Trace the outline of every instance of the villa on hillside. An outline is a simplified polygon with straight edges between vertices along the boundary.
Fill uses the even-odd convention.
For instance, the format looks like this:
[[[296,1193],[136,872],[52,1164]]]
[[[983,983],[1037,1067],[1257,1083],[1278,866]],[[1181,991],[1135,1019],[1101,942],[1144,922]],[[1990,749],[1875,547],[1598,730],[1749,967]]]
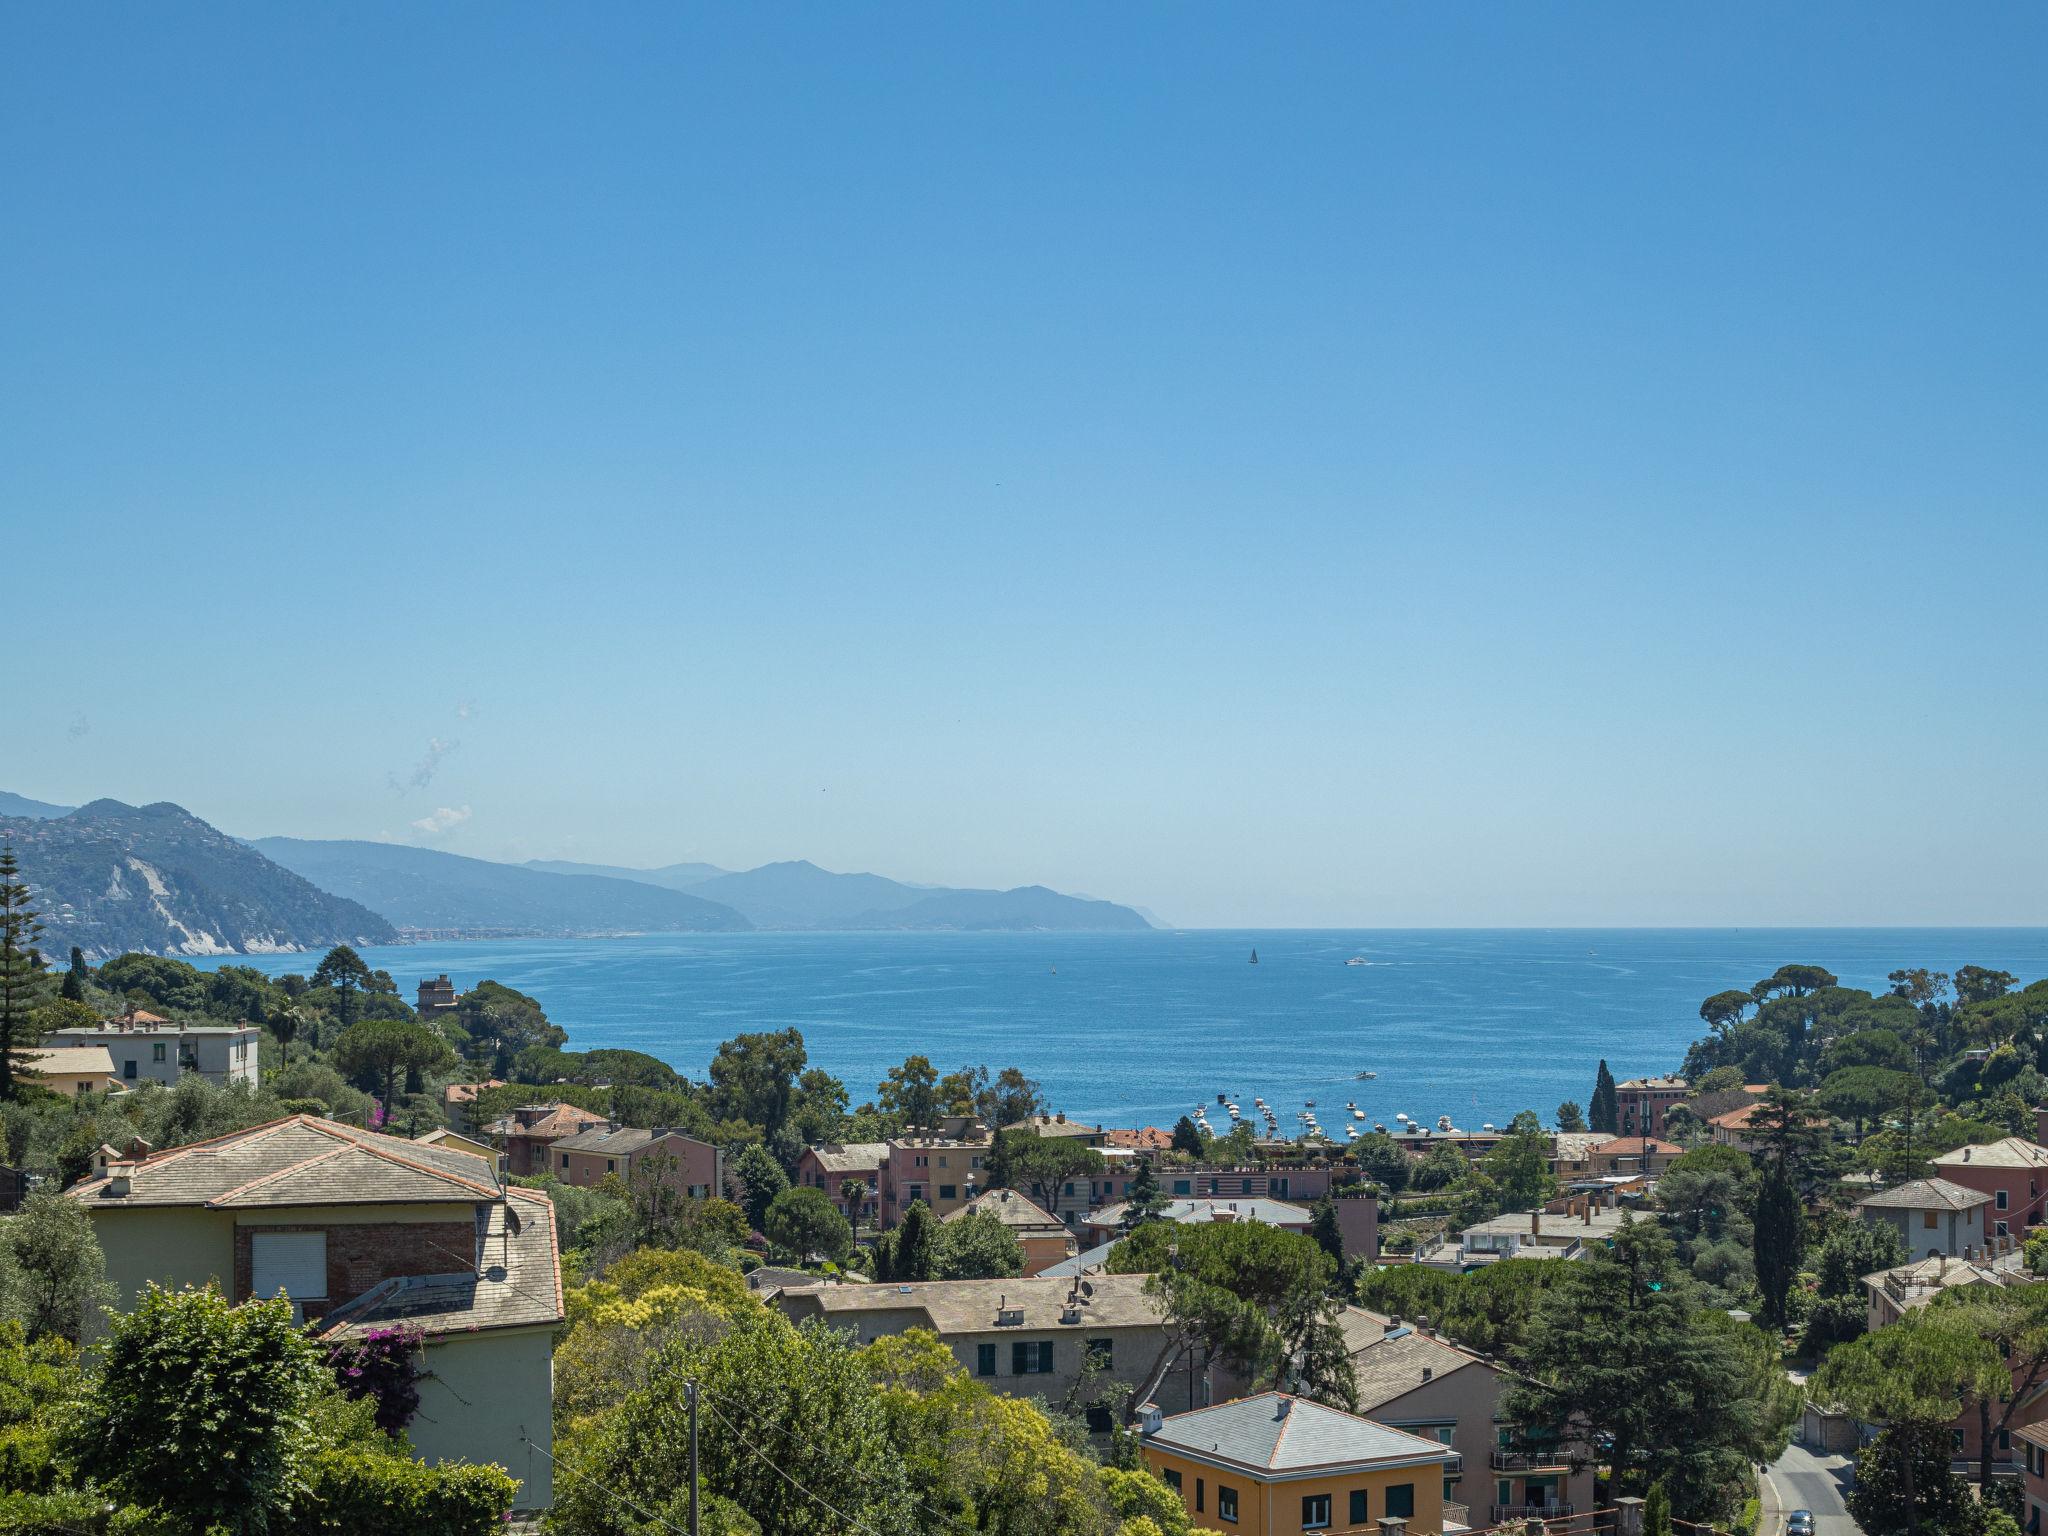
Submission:
[[[262,1031],[257,1025],[182,1024],[130,1004],[123,1013],[91,1027],[72,1027],[49,1032],[43,1046],[54,1049],[102,1047],[109,1051],[114,1077],[127,1087],[148,1081],[174,1087],[185,1075],[196,1075],[219,1087],[242,1081],[253,1088],[259,1083],[259,1051]]]
[[[542,1193],[502,1185],[493,1169],[471,1154],[299,1115],[165,1152],[126,1155],[102,1147],[91,1176],[64,1192],[90,1216],[120,1308],[131,1308],[146,1284],[217,1287],[231,1302],[284,1296],[320,1339],[337,1341],[401,1323],[424,1331],[421,1406],[407,1433],[423,1460],[496,1462],[521,1482],[516,1505],[533,1510],[551,1503],[552,1340],[564,1316],[553,1207]]]
[[[546,1102],[517,1107],[485,1128],[483,1133],[504,1151],[507,1172],[514,1177],[532,1177],[549,1173],[554,1169],[550,1151],[555,1142],[609,1124],[605,1115],[563,1102]]]
[[[605,1122],[573,1135],[554,1140],[547,1149],[548,1171],[564,1184],[592,1187],[611,1175],[629,1183],[641,1169],[658,1169],[664,1182],[690,1198],[701,1199],[722,1193],[724,1185],[723,1153],[719,1148],[667,1128],[638,1129]]]
[[[861,1285],[823,1284],[784,1287],[772,1293],[771,1302],[793,1321],[817,1318],[862,1345],[918,1328],[936,1333],[972,1377],[994,1391],[1061,1402],[1088,1377],[1136,1391],[1160,1364],[1168,1341],[1159,1306],[1145,1291],[1145,1275],[1102,1275],[1079,1281],[1044,1277]],[[1153,1397],[1174,1407],[1194,1404],[1202,1375],[1192,1352],[1159,1382]],[[1113,1412],[1106,1402],[1085,1406],[1092,1430],[1107,1432]]]

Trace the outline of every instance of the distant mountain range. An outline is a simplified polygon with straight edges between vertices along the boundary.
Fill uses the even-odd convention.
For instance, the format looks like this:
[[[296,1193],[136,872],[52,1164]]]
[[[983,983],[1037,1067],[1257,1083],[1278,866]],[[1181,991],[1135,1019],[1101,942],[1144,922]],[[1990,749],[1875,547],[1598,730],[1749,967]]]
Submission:
[[[55,805],[30,799],[10,792],[0,791],[0,818],[21,818],[44,819],[64,816],[71,813],[75,807]]]
[[[9,795],[0,804],[0,840],[13,845],[42,917],[44,954],[61,959],[74,944],[96,962],[130,950],[177,955],[271,952],[393,942],[398,936],[392,924],[372,910],[320,888],[170,803],[138,807],[103,799],[73,810],[53,806],[22,812],[18,805],[41,806]]]
[[[1153,925],[1133,908],[1032,886],[1003,891],[919,886],[868,873],[835,873],[801,860],[734,872],[699,862],[645,869],[556,861],[503,864],[425,848],[371,841],[232,838],[168,802],[139,809],[106,799],[75,810],[0,792],[0,838],[14,843],[44,914],[46,952],[59,955],[75,943],[96,960],[128,950],[191,955],[323,948],[336,943],[389,943],[408,933],[460,937],[778,930],[1063,931],[1141,930]]]
[[[563,873],[480,860],[438,850],[365,841],[327,841],[274,837],[253,840],[249,846],[283,867],[385,915],[402,929],[466,934],[513,933],[573,936],[643,932],[729,932],[750,929],[754,925],[734,908],[655,884],[582,873]]]
[[[680,864],[649,870],[550,861],[545,867],[557,871],[578,871],[676,888],[735,909],[757,928],[813,930],[1138,930],[1152,925],[1134,909],[1105,901],[1065,895],[1039,885],[1002,891],[919,886],[868,873],[834,873],[805,860],[772,863],[743,872],[726,872],[709,865]],[[709,871],[702,879],[689,879],[686,871]]]
[[[652,869],[643,869],[555,860],[528,860],[523,867],[552,873],[590,875],[655,885],[676,890],[690,890],[706,881],[730,872],[709,863],[679,863]]]

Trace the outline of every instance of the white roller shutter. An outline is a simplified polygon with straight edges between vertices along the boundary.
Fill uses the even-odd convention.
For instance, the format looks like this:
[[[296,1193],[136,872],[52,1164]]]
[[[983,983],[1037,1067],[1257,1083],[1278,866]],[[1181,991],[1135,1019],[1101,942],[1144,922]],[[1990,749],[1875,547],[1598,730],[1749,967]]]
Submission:
[[[327,1293],[325,1232],[256,1232],[252,1238],[252,1290],[256,1297],[271,1298],[284,1291],[294,1301],[324,1299]]]

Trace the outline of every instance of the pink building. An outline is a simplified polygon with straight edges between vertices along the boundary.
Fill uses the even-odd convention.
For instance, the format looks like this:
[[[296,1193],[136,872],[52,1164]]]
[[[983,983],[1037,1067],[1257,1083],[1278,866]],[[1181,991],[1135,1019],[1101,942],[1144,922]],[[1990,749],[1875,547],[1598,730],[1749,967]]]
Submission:
[[[2043,1220],[2043,1205],[2048,1199],[2048,1149],[2018,1137],[2008,1137],[1988,1145],[1966,1146],[1932,1159],[1939,1179],[1992,1196],[1992,1207],[1985,1212],[1987,1236],[2017,1235]]]

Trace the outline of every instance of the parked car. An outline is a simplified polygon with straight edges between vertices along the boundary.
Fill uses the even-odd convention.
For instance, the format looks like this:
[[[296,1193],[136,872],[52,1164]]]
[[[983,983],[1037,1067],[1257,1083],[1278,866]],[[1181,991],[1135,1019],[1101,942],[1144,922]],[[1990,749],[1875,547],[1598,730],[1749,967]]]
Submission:
[[[1791,1511],[1787,1518],[1786,1536],[1815,1536],[1815,1518],[1812,1511],[1804,1509]]]

